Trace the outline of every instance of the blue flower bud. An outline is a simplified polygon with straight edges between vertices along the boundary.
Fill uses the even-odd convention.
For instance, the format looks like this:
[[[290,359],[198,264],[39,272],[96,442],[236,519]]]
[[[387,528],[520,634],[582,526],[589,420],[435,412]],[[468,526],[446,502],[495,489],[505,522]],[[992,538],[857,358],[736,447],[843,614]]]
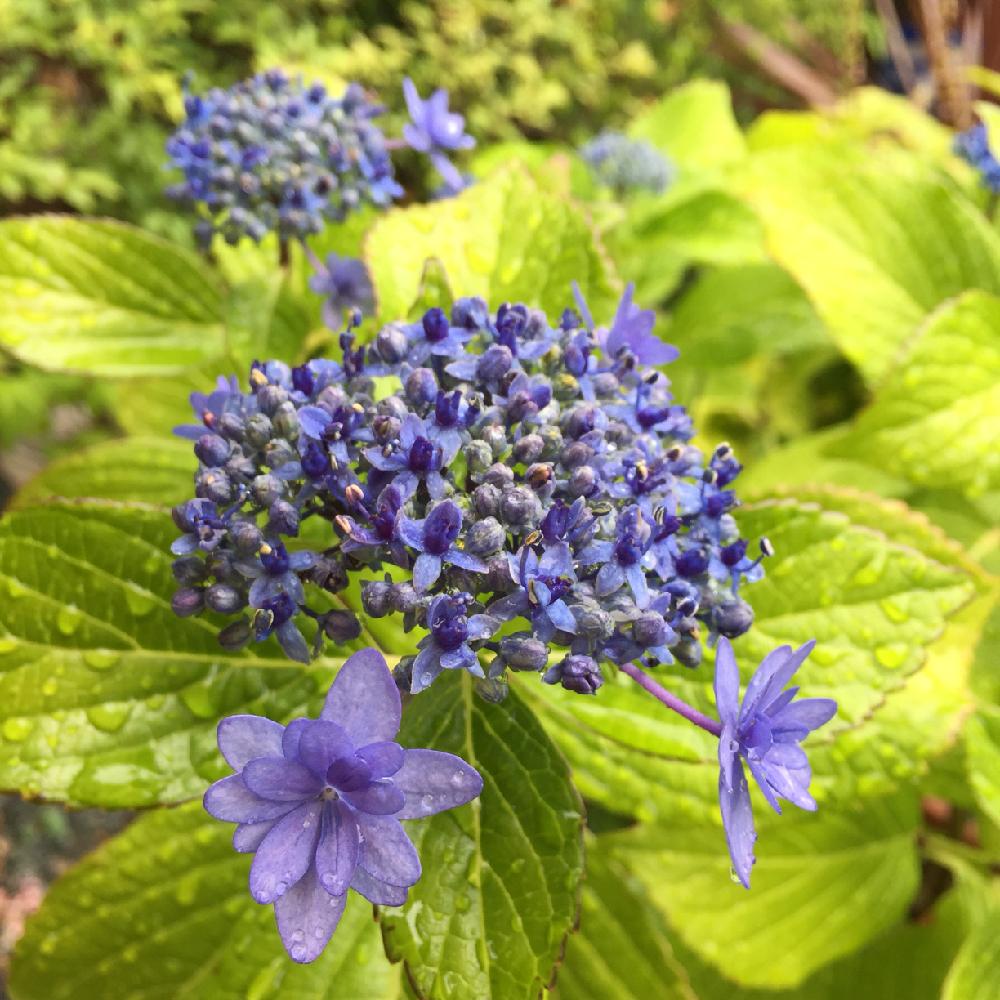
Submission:
[[[171,608],[178,617],[187,617],[195,615],[203,609],[205,601],[205,595],[203,590],[199,588],[185,587],[176,591],[171,600]]]
[[[228,441],[216,434],[206,434],[199,438],[195,445],[195,454],[204,465],[211,467],[222,466],[230,455],[230,445]]]
[[[500,655],[507,665],[516,671],[531,671],[538,672],[545,669],[548,659],[548,649],[547,644],[527,633],[519,633],[502,638],[500,644]]]
[[[224,614],[233,614],[246,606],[246,600],[243,594],[235,588],[226,584],[216,583],[205,592],[205,603],[211,610]]]
[[[254,478],[252,487],[254,498],[262,507],[269,507],[284,495],[284,483],[275,476],[270,474],[262,474]]]
[[[435,402],[439,388],[438,381],[433,371],[428,368],[417,368],[407,377],[404,388],[408,401],[416,406],[425,406]]]
[[[728,638],[736,638],[748,631],[752,625],[754,618],[753,610],[745,601],[736,598],[714,606],[711,613],[711,624],[713,631]]]
[[[478,517],[482,518],[498,516],[500,510],[501,488],[491,483],[484,483],[476,488],[472,494],[472,506]]]
[[[389,324],[381,329],[376,337],[375,345],[380,358],[388,364],[397,364],[404,360],[407,354],[409,343],[405,328],[398,324]]]
[[[475,522],[467,531],[465,549],[475,555],[484,556],[498,551],[506,540],[506,532],[503,526],[493,517],[487,517]]]
[[[538,498],[529,488],[517,486],[506,490],[502,494],[500,502],[500,516],[505,524],[518,528],[536,526],[540,522],[542,515],[542,507]]]
[[[262,413],[257,413],[247,418],[245,431],[247,442],[255,448],[263,449],[270,441],[274,432],[270,419]]]
[[[476,378],[481,382],[497,382],[510,370],[513,363],[513,354],[507,346],[501,345],[491,345],[480,357],[476,366]]]
[[[176,581],[183,586],[192,586],[203,582],[207,575],[207,568],[204,560],[195,556],[187,556],[175,560],[172,564],[172,572]]]
[[[238,651],[248,644],[252,635],[250,624],[248,618],[244,617],[223,628],[218,634],[217,638],[221,647],[227,651],[232,652]]]
[[[270,534],[286,535],[294,537],[298,535],[299,527],[299,511],[293,504],[284,500],[277,500],[271,506],[269,510],[268,530]]]

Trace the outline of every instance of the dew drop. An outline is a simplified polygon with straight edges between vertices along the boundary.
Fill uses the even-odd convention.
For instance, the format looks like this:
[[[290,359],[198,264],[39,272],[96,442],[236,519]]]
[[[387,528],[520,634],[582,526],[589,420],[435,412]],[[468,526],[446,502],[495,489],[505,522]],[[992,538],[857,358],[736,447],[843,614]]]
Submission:
[[[129,704],[111,704],[107,705],[99,705],[89,708],[86,713],[88,721],[96,728],[102,732],[113,733],[121,729],[129,715],[131,708]]]
[[[78,608],[74,605],[67,605],[60,608],[57,614],[56,623],[58,630],[64,635],[72,635],[78,628],[82,619],[82,614]]]
[[[292,944],[296,944],[300,943],[304,941],[305,935],[303,929],[297,929],[291,934],[290,939]]]
[[[30,734],[33,728],[30,720],[23,718],[9,718],[3,722],[2,731],[3,738],[12,741],[20,741],[26,739]]]
[[[452,785],[458,787],[465,783],[466,779],[465,771],[457,770],[453,772],[451,779]]]
[[[424,809],[431,809],[434,804],[434,797],[429,794],[425,794],[421,800],[421,804]]]
[[[304,946],[300,945],[294,945],[290,951],[291,956],[297,961],[303,962],[308,954]]]
[[[148,614],[153,610],[155,603],[153,596],[147,592],[131,586],[125,589],[125,597],[127,605],[132,614],[140,617]]]
[[[98,671],[108,670],[118,662],[119,654],[107,649],[91,649],[83,652],[83,659],[85,664],[92,669]]]

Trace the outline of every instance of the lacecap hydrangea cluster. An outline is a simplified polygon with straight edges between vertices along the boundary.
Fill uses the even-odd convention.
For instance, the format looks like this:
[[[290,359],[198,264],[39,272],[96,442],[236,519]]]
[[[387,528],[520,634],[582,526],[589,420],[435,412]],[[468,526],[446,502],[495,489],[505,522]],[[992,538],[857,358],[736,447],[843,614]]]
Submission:
[[[611,188],[619,197],[637,191],[647,191],[657,194],[662,193],[674,179],[675,171],[671,163],[650,143],[644,140],[634,140],[618,132],[604,131],[581,147],[580,154],[589,167],[593,176],[598,183]]]
[[[954,147],[957,154],[979,172],[982,184],[992,193],[1000,193],[1000,163],[991,149],[987,126],[982,122],[955,136]]]
[[[733,484],[742,467],[725,443],[706,455],[690,443],[694,428],[686,411],[672,400],[668,378],[657,368],[678,354],[653,334],[654,314],[633,304],[629,285],[609,326],[596,326],[578,289],[577,305],[552,322],[541,310],[507,303],[492,312],[481,298],[460,298],[449,311],[431,307],[417,322],[387,324],[367,346],[357,346],[354,318],[340,337],[342,359],[316,359],[293,369],[278,361],[253,364],[246,392],[232,379],[221,379],[213,393],[191,397],[198,423],[177,430],[193,440],[199,462],[193,499],[175,508],[175,612],[233,617],[219,637],[227,649],[275,635],[288,657],[306,662],[325,642],[356,638],[360,623],[321,595],[338,593],[361,573],[363,611],[374,619],[399,612],[407,629],[424,629],[415,652],[395,668],[399,686],[419,693],[444,670],[469,670],[486,698],[503,698],[507,670],[540,672],[543,680],[588,695],[601,687],[601,663],[699,664],[699,633],[733,638],[747,631],[754,617],[739,588],[761,576],[767,540],[753,546],[738,533]],[[299,541],[307,519],[319,519],[321,544],[307,547]]]
[[[283,241],[319,232],[325,221],[340,221],[366,203],[382,206],[401,195],[383,132],[372,122],[384,109],[370,101],[361,87],[352,83],[340,97],[331,96],[320,82],[306,85],[278,70],[270,70],[226,89],[215,88],[202,95],[185,93],[185,119],[166,145],[173,166],[183,171],[183,181],[167,190],[174,199],[199,208],[202,217],[195,230],[199,242],[207,247],[216,233],[232,245],[247,237],[257,241],[273,230]]]

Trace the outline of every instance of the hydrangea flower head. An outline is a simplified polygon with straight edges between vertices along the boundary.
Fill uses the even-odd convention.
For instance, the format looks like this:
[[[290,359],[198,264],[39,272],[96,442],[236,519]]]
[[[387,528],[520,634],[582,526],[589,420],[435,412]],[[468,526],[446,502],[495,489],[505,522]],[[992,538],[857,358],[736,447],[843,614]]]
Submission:
[[[785,688],[816,644],[811,640],[796,650],[784,645],[767,654],[754,673],[740,703],[739,694],[739,672],[730,642],[722,637],[716,650],[715,697],[721,723],[719,742],[719,794],[722,817],[733,868],[741,883],[749,889],[750,872],[754,862],[753,847],[756,838],[748,785],[744,769],[745,764],[769,804],[780,814],[779,799],[784,799],[805,810],[815,810],[816,804],[809,791],[811,772],[807,756],[798,744],[811,732],[829,721],[837,712],[837,702],[827,698],[794,699],[799,688]]]
[[[361,87],[351,84],[340,98],[331,97],[322,84],[305,85],[301,80],[292,80],[279,70],[270,70],[225,90],[216,88],[202,95],[185,94],[185,119],[166,143],[173,166],[183,172],[183,181],[167,190],[173,198],[198,207],[201,218],[195,233],[205,246],[218,234],[234,245],[246,236],[257,242],[268,232],[277,232],[282,239],[301,238],[321,230],[326,220],[339,221],[365,203],[384,205],[403,193],[397,184],[383,134],[373,122],[383,109],[369,101]]]
[[[651,143],[644,140],[633,140],[618,132],[604,131],[584,145],[579,153],[589,167],[597,182],[611,188],[620,196],[639,191],[647,191],[657,194],[662,193],[674,178],[674,168]]]
[[[752,558],[735,520],[739,464],[726,444],[705,455],[691,444],[692,420],[673,399],[666,374],[652,365],[677,355],[653,333],[653,313],[637,306],[628,287],[607,327],[595,325],[583,296],[554,323],[539,308],[504,302],[493,310],[480,298],[458,298],[449,309],[429,308],[414,322],[390,322],[359,347],[352,324],[340,334],[341,359],[317,359],[293,368],[276,361],[253,363],[246,393],[226,381],[196,404],[204,430],[184,426],[198,460],[193,499],[174,511],[181,537],[174,545],[177,613],[240,616],[219,631],[226,649],[275,636],[287,655],[303,660],[342,633],[344,622],[332,625],[324,596],[360,582],[362,612],[371,617],[400,614],[404,630],[427,630],[396,669],[399,686],[417,694],[445,670],[466,669],[483,696],[500,697],[508,670],[532,669],[574,692],[597,692],[603,664],[699,664],[701,629],[713,639],[742,635],[754,621],[741,586],[762,576],[761,558]],[[312,517],[319,526],[305,546],[302,525]],[[508,643],[509,634],[524,632],[525,642]]]
[[[284,726],[263,717],[242,714],[221,720],[218,730],[219,749],[235,773],[213,784],[204,795],[204,807],[214,818],[238,824],[232,840],[237,851],[254,854],[249,881],[251,895],[259,904],[274,905],[278,931],[289,956],[297,962],[313,962],[326,946],[344,910],[348,888],[378,905],[402,905],[421,874],[420,859],[399,820],[422,818],[467,803],[480,794],[483,780],[477,771],[455,755],[427,749],[403,749],[395,740],[401,717],[400,695],[382,655],[372,648],[350,656],[337,675],[318,719],[298,718]]]
[[[408,76],[403,83],[404,95],[410,120],[403,128],[404,141],[414,150],[428,155],[451,192],[461,191],[467,185],[464,177],[448,158],[448,153],[470,149],[475,145],[475,140],[465,132],[465,120],[463,116],[448,110],[449,96],[447,90],[440,88],[425,100],[421,98],[413,81]]]

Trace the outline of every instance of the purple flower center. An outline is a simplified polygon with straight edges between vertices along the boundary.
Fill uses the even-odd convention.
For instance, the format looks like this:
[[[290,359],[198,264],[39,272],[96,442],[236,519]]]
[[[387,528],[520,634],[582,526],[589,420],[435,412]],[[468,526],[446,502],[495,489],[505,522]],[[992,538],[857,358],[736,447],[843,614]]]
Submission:
[[[468,636],[468,623],[464,613],[464,605],[457,601],[447,600],[439,602],[434,619],[430,623],[431,632],[438,646],[446,652],[451,652],[457,649],[464,643]]]
[[[565,535],[569,527],[570,515],[570,508],[564,501],[557,499],[542,520],[541,529],[544,538],[548,543],[553,543],[562,539]]]
[[[279,542],[272,546],[269,552],[262,552],[260,557],[262,566],[267,574],[273,576],[281,575],[288,571],[289,567],[289,560],[288,553],[284,545]]]
[[[310,479],[317,479],[323,476],[329,469],[329,459],[326,453],[316,442],[310,441],[307,446],[301,460],[302,469]]]
[[[444,311],[436,307],[426,312],[422,320],[422,325],[426,339],[432,343],[441,342],[449,335],[449,321]]]
[[[408,467],[410,471],[421,473],[429,471],[433,468],[435,463],[436,449],[433,443],[425,437],[417,436],[410,449],[408,459]]]
[[[624,566],[636,565],[642,557],[645,548],[635,535],[630,532],[625,532],[615,543],[615,557],[618,563]]]
[[[294,389],[307,395],[311,395],[314,389],[315,384],[315,380],[307,365],[303,365],[292,369],[292,383]]]
[[[747,543],[745,539],[740,539],[730,545],[723,547],[721,551],[721,559],[724,565],[731,568],[738,564],[745,556],[747,547]]]
[[[663,406],[661,407],[642,407],[637,410],[636,417],[639,424],[643,429],[649,429],[667,419],[671,414],[671,406]]]
[[[440,427],[450,428],[457,425],[459,418],[459,411],[461,400],[461,392],[457,390],[450,395],[439,391],[435,403],[435,421]]]
[[[683,577],[690,578],[698,576],[706,571],[708,565],[708,561],[700,551],[692,549],[682,554],[676,562],[676,569],[679,575]]]
[[[348,793],[360,791],[368,787],[372,781],[372,772],[370,766],[355,754],[338,758],[331,763],[326,773],[326,781],[337,790]]]
[[[449,549],[458,536],[462,523],[462,515],[460,509],[453,503],[448,500],[434,508],[428,516],[424,524],[424,536],[423,540],[425,551],[433,555],[441,556]]]

